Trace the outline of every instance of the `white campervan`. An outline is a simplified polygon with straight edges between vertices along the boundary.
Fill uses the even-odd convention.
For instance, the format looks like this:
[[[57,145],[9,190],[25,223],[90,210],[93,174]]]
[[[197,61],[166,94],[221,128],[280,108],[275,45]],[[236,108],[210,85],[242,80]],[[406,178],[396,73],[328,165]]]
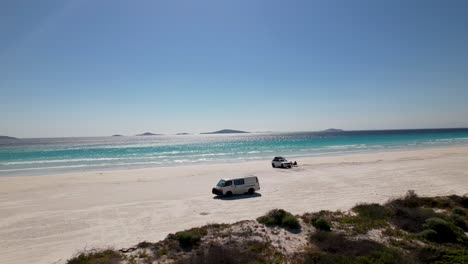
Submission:
[[[238,178],[234,179],[220,180],[216,186],[212,189],[212,193],[218,195],[223,195],[230,196],[234,194],[252,194],[256,191],[260,190],[260,187],[258,179],[256,176],[248,176],[250,177]]]

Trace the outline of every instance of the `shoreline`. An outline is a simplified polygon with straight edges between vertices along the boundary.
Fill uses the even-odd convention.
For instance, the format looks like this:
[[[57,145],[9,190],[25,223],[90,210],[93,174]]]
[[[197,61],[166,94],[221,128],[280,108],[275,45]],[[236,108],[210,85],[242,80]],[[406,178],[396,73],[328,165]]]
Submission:
[[[0,178],[9,177],[30,177],[57,175],[80,173],[110,172],[127,171],[146,169],[165,168],[196,166],[204,166],[230,164],[239,164],[253,162],[270,162],[274,155],[250,159],[235,159],[229,162],[225,160],[202,161],[189,163],[154,165],[150,163],[143,165],[132,164],[124,165],[115,164],[124,167],[122,168],[112,168],[111,166],[103,168],[99,168],[100,165],[93,166],[81,165],[79,167],[91,169],[79,170],[75,169],[52,172],[52,171],[42,173],[40,172],[33,172],[26,174],[22,174],[18,171],[44,170],[44,171],[50,168],[21,169],[11,170],[16,173],[12,175],[2,175],[3,171],[0,171]],[[351,155],[360,155],[384,153],[406,152],[411,151],[433,150],[438,149],[468,148],[468,144],[459,144],[457,145],[445,145],[423,146],[415,146],[408,148],[403,148],[399,147],[393,148],[371,149],[355,150],[344,152],[333,152],[312,154],[296,155],[290,155],[284,156],[290,160],[320,158],[339,157],[343,157]],[[123,166],[129,166],[126,168]]]
[[[393,197],[404,195],[407,190],[414,189],[418,194],[432,196],[453,194],[464,195],[468,190],[468,146],[353,154],[335,156],[320,156],[295,159],[300,166],[292,169],[271,169],[270,160],[250,161],[241,163],[203,164],[168,167],[159,167],[125,170],[82,172],[35,176],[1,176],[0,181],[0,257],[5,263],[63,263],[75,253],[85,248],[104,247],[127,247],[145,240],[155,242],[174,232],[209,223],[232,223],[255,218],[274,208],[282,208],[295,214],[323,210],[346,210],[358,202],[384,202]],[[259,177],[261,189],[256,197],[242,196],[231,199],[214,199],[211,189],[220,178],[253,175]]]

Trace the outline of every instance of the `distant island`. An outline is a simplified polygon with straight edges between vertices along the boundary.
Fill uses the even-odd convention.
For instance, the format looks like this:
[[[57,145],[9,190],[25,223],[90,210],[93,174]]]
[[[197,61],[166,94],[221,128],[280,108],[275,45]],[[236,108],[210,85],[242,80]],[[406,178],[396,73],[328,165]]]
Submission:
[[[163,135],[161,134],[157,134],[149,132],[145,132],[145,133],[135,135],[138,136],[148,136]]]
[[[112,135],[112,137],[121,137],[123,135],[118,134],[114,134],[116,135]]]
[[[191,135],[188,133],[178,133],[175,135]]]
[[[344,132],[344,130],[340,129],[331,128],[327,129],[319,132]]]
[[[7,136],[0,136],[0,140],[18,140],[18,138]]]
[[[249,132],[238,130],[227,129],[223,129],[218,131],[213,132],[209,132],[201,133],[202,134],[228,134],[245,133],[251,133]]]
[[[7,144],[15,142],[19,140],[18,138],[7,136],[0,136],[0,143]]]

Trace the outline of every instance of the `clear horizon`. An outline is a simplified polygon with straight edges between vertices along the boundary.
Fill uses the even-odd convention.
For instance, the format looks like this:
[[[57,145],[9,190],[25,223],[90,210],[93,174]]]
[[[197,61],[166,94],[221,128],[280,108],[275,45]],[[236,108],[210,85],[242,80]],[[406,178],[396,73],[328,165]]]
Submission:
[[[291,131],[250,131],[238,129],[233,129],[243,131],[248,133],[246,134],[260,134],[265,133],[269,134],[296,133],[307,133],[322,132],[329,129],[336,129],[341,130],[346,132],[367,131],[396,131],[403,130],[401,131],[410,130],[445,130],[458,129],[467,130],[468,127],[439,127],[437,128],[397,128],[375,129],[362,129],[350,130],[335,128],[331,128],[319,130],[313,130]],[[148,133],[152,133],[155,135],[147,135],[150,136],[175,136],[179,133],[187,133],[185,134],[190,135],[219,134],[210,132],[216,132],[224,129],[220,129],[215,131],[193,132],[184,132],[164,133],[160,133],[152,131],[145,131],[140,133],[130,134],[120,134],[116,133],[108,135],[99,135],[77,136],[70,136],[38,137],[17,137],[10,135],[0,135],[1,136],[11,137],[15,138],[24,139],[50,138],[70,138],[103,137],[124,136],[131,137],[135,136],[136,137],[143,136],[139,134]],[[238,135],[243,133],[218,133],[221,135]]]
[[[468,127],[468,33],[468,2],[464,1],[343,1],[212,1],[111,1],[46,0],[42,1],[9,1],[0,3],[0,135],[22,138],[35,137],[62,137],[132,135],[148,132],[165,134],[210,132],[226,128],[249,131],[316,131],[333,127],[346,130],[364,130]]]

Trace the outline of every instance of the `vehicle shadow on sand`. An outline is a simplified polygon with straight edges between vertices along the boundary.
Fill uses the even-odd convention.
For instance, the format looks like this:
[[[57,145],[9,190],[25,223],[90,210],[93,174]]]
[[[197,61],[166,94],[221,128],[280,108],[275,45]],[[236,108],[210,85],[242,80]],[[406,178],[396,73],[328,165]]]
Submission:
[[[294,165],[291,167],[275,167],[272,169],[283,169],[288,170],[298,168],[298,165]]]
[[[255,198],[263,196],[259,193],[255,193],[251,195],[247,194],[242,195],[224,196],[214,196],[213,199],[224,200],[238,200],[242,199]]]

